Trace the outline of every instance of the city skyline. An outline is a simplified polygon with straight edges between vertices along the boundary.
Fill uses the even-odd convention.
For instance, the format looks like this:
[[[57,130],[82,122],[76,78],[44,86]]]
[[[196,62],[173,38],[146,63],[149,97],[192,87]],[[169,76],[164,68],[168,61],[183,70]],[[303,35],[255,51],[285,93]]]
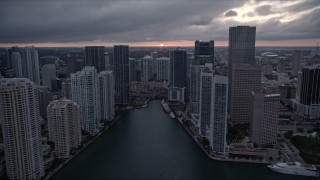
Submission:
[[[316,46],[319,39],[320,23],[319,18],[320,6],[317,0],[275,1],[236,0],[228,1],[208,1],[194,2],[186,0],[179,0],[172,2],[154,1],[98,1],[88,2],[84,1],[76,2],[44,2],[35,0],[27,2],[20,2],[2,1],[0,11],[3,17],[0,21],[3,27],[0,31],[0,47],[20,46],[33,45],[40,47],[80,47],[88,45],[112,46],[118,44],[126,44],[130,46],[192,46],[195,39],[214,39],[216,46],[228,46],[228,26],[248,25],[257,27],[257,37],[256,46]]]

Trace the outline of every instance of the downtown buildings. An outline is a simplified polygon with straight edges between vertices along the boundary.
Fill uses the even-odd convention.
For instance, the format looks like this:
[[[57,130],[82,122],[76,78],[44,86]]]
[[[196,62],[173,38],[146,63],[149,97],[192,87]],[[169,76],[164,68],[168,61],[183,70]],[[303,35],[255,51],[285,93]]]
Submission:
[[[296,99],[292,99],[291,102],[292,102],[292,106],[296,112],[297,112],[302,116],[307,119],[315,119],[320,118],[320,65],[315,65],[313,66],[307,66],[302,68],[301,72],[298,73],[298,82],[296,94]]]
[[[166,57],[159,57],[161,58],[157,58],[157,77],[156,79],[161,81],[165,81],[169,82],[170,78],[170,59]]]
[[[266,90],[252,91],[252,113],[251,132],[251,136],[252,142],[260,146],[276,145],[277,141],[279,115],[280,103],[280,94],[269,90],[265,89]]]
[[[127,106],[129,103],[129,46],[125,45],[116,45],[115,47],[114,45],[113,60],[114,73],[115,81],[115,104],[118,105]]]
[[[71,74],[71,92],[72,100],[80,106],[82,114],[82,129],[89,133],[92,136],[98,133],[100,127],[100,123],[104,121],[110,121],[114,116],[114,80],[112,71],[103,71],[97,74],[97,70],[92,66],[86,66],[83,70],[75,73]]]
[[[255,44],[256,28],[247,26],[238,26],[236,27],[230,27],[229,30],[229,106],[230,118],[231,122],[236,123],[250,123],[251,119],[251,91],[255,91],[261,89],[261,67],[255,64]]]
[[[54,155],[56,158],[63,159],[69,158],[72,148],[76,148],[80,145],[82,140],[81,127],[81,110],[79,106],[71,100],[65,99],[58,99],[60,100],[51,101],[47,108],[48,120],[48,125],[49,141],[54,142]]]
[[[3,134],[4,142],[5,155],[7,175],[9,179],[40,179],[44,174],[44,167],[42,150],[41,139],[40,118],[38,102],[38,93],[34,83],[28,79],[22,78],[17,78],[7,79],[1,79],[0,92],[0,116]]]
[[[228,153],[228,149],[226,141],[227,127],[227,115],[228,93],[228,78],[225,76],[215,75],[211,72],[202,72],[201,75],[200,90],[200,109],[199,134],[208,140],[209,144],[213,151],[219,154],[224,155]]]
[[[105,51],[105,47],[103,46],[86,46],[85,49],[85,62],[86,66],[94,66],[97,70],[98,73],[105,70],[106,68]]]
[[[7,60],[6,64],[8,69],[12,69],[14,71],[15,77],[22,77],[27,78],[34,82],[38,84],[40,84],[40,77],[39,66],[38,51],[32,46],[30,47],[21,48],[17,47],[13,47],[7,50]]]

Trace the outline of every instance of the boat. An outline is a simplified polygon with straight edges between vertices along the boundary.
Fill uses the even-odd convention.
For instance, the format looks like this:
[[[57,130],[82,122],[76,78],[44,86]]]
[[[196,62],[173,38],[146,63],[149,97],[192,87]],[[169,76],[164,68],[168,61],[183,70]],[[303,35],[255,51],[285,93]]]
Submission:
[[[319,177],[319,173],[315,166],[307,165],[303,165],[299,162],[289,162],[285,163],[277,163],[270,165],[267,167],[276,172],[277,172],[285,174],[298,175],[304,176],[308,176]]]
[[[166,113],[170,113],[170,109],[168,104],[164,102],[166,101],[162,100],[161,103],[163,108]]]
[[[172,111],[170,114],[170,117],[174,119],[175,117],[174,113]]]

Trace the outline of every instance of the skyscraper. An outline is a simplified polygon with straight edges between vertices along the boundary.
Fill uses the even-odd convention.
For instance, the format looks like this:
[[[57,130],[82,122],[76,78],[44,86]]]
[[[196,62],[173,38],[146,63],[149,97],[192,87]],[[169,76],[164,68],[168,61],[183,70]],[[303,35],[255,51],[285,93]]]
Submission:
[[[293,53],[293,57],[292,55],[293,61],[292,74],[293,76],[297,76],[299,71],[301,70],[302,60],[302,54],[300,50],[295,50]]]
[[[209,142],[210,147],[216,152],[224,155],[227,151],[226,135],[227,131],[227,119],[228,87],[228,77],[216,75],[213,75],[213,73],[207,73],[201,72],[201,78],[200,89],[201,87],[200,96],[200,112],[199,133],[201,136],[207,138]]]
[[[36,87],[38,91],[38,97],[39,105],[40,115],[41,117],[46,119],[47,117],[47,106],[49,105],[50,101],[54,100],[53,99],[53,95],[52,93],[47,86],[39,86],[41,85],[37,86]]]
[[[190,65],[190,110],[191,114],[193,114],[198,115],[200,112],[200,89],[201,73],[204,72],[209,72],[211,68],[209,65]]]
[[[169,53],[170,61],[170,85],[173,87],[181,87],[179,88],[187,87],[187,76],[186,71],[187,65],[187,52],[178,48],[178,49],[170,51]]]
[[[157,69],[158,65],[157,67],[158,52],[154,51],[156,52],[151,52],[151,56],[153,60],[152,64],[153,72],[155,75],[157,73]]]
[[[230,27],[229,30],[229,66],[230,68],[231,64],[237,63],[242,64],[255,64],[255,45],[256,31],[256,27],[244,26],[237,26],[235,27]]]
[[[230,100],[230,118],[233,123],[251,123],[251,102],[252,104],[251,96],[251,92],[261,89],[261,67],[257,65],[245,64],[232,64],[231,69],[231,76],[232,82],[230,82]]]
[[[25,47],[23,51],[22,65],[23,71],[23,77],[28,78],[32,81],[38,84],[40,84],[40,74],[39,69],[40,71],[39,65],[38,52],[33,46],[31,47]]]
[[[85,62],[86,66],[94,66],[97,70],[98,73],[105,70],[106,66],[105,63],[105,47],[103,46],[86,46],[85,49]]]
[[[22,76],[23,78],[22,67],[22,58],[20,52],[13,52],[12,55],[12,66],[15,73],[15,77],[21,78]]]
[[[71,83],[71,79],[63,79],[61,86],[62,88],[61,87],[62,91],[61,89],[62,93],[62,97],[68,99],[72,99]]]
[[[11,179],[40,179],[44,174],[44,168],[41,141],[40,117],[39,112],[37,92],[35,84],[28,79],[22,78],[18,78],[8,79],[5,78],[1,79],[0,92],[0,116],[3,134],[4,142],[5,156],[7,176]]]
[[[302,69],[298,74],[298,81],[297,86],[296,97],[295,101],[293,98],[293,107],[299,114],[308,119],[316,119],[320,118],[320,69],[320,65],[316,65],[312,66],[307,66]]]
[[[95,67],[91,66],[86,66],[83,70],[75,73],[71,74],[71,78],[72,100],[80,106],[82,114],[82,128],[91,135],[96,135],[99,131],[99,125],[101,118],[101,112],[100,108],[101,106],[100,102],[101,100],[100,93],[99,80],[99,76]]]
[[[251,136],[252,142],[260,146],[269,145],[275,145],[277,141],[277,128],[279,116],[280,94],[271,91],[263,90],[259,90],[261,91],[252,92],[252,117]]]
[[[196,40],[195,42],[195,46],[194,61],[191,63],[194,65],[203,65],[206,63],[214,63],[214,42],[213,40],[207,41],[202,41]]]
[[[114,79],[113,72],[111,71],[101,71],[99,75],[100,96],[101,112],[101,118],[106,121],[111,121],[114,117],[115,113],[114,108]]]
[[[260,89],[261,77],[261,68],[255,64],[255,45],[256,27],[244,26],[238,26],[234,27],[230,27],[229,30],[229,104],[229,109],[231,117],[231,121],[235,123],[251,123],[250,117],[251,111],[250,109],[252,101],[251,100],[251,91],[255,91]]]
[[[42,80],[42,85],[44,86],[46,86],[50,89],[48,90],[52,90],[52,80],[55,80],[56,78],[56,68],[55,64],[47,64],[43,65],[43,66],[41,70]]]
[[[153,59],[152,57],[147,55],[142,58],[142,80],[145,84],[146,83],[151,80],[153,79]]]
[[[141,80],[141,66],[140,68],[141,64],[141,60],[140,59],[130,58],[129,61],[129,74],[130,74],[129,76],[130,82],[136,82]]]
[[[64,99],[59,100],[51,101],[47,108],[48,120],[48,125],[49,141],[54,142],[54,157],[59,158],[65,159],[70,157],[71,149],[76,148],[80,145],[82,140],[81,129],[81,112],[80,108],[77,104],[70,100]]]
[[[113,60],[114,73],[115,81],[115,104],[118,105],[128,105],[129,103],[129,46],[125,45],[116,45],[115,47],[114,45]]]
[[[159,57],[161,58],[157,58],[157,80],[165,81],[169,81],[170,79],[170,59],[166,57]]]

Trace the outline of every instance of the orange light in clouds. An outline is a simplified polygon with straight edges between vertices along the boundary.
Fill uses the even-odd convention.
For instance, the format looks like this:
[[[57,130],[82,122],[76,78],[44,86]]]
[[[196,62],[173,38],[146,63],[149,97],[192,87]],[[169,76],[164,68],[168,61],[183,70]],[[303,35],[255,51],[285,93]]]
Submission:
[[[163,44],[158,45],[161,47],[162,47],[165,45]]]

